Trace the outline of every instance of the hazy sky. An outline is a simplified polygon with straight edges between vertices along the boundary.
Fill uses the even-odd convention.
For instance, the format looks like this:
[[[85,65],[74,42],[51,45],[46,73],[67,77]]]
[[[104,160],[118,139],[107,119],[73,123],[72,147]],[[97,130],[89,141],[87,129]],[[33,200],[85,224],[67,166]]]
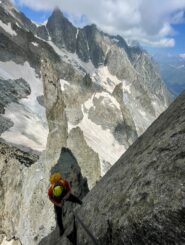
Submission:
[[[150,47],[166,48],[164,50],[175,53],[185,53],[185,0],[14,0],[16,6],[30,18],[35,21],[42,22],[47,19],[54,7],[58,6],[75,25],[82,26],[90,23],[94,23],[102,30],[111,34],[117,34],[121,35],[126,39],[138,40],[142,45]]]

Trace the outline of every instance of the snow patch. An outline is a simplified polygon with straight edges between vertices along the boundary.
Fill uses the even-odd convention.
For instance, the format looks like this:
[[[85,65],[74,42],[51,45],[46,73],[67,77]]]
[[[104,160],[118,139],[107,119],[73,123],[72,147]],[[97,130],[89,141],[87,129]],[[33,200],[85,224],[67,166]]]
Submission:
[[[6,109],[4,117],[7,118],[11,119],[12,122],[13,120],[14,126],[9,129],[8,131],[4,132],[0,137],[7,141],[6,142],[15,144],[16,145],[22,145],[25,147],[27,147],[40,152],[44,150],[47,142],[48,130],[44,126],[41,119],[35,114],[24,107],[24,105],[15,103],[10,103]]]
[[[115,139],[112,133],[109,129],[104,130],[101,126],[96,124],[89,119],[88,115],[90,108],[94,107],[93,99],[95,98],[99,98],[101,95],[101,93],[97,93],[99,94],[95,94],[82,105],[82,111],[84,116],[82,121],[77,125],[76,126],[72,125],[69,122],[68,129],[69,131],[73,128],[77,126],[80,127],[84,134],[85,139],[89,147],[99,154],[99,157],[101,165],[101,175],[103,176],[108,169],[109,168],[105,169],[105,163],[110,166],[114,164],[126,150],[124,146],[119,144]],[[108,98],[110,104],[110,100],[112,101],[113,105],[120,108],[120,106],[117,101],[114,101],[114,98],[109,95],[108,93],[104,93],[103,95],[105,99]]]
[[[39,44],[35,42],[32,42],[32,46],[33,45],[37,47],[39,46]]]
[[[91,61],[87,62],[87,63],[80,60],[80,59],[76,53],[71,53],[69,52],[64,48],[61,49],[56,46],[52,41],[48,41],[48,42],[52,47],[57,54],[61,57],[61,59],[67,63],[72,64],[74,68],[84,74],[87,73],[91,75],[95,72],[96,68],[94,66]],[[83,69],[84,71],[81,70]]]
[[[106,106],[112,107],[114,108],[118,108],[116,109],[121,110],[120,105],[116,99],[114,99],[116,98],[112,96],[108,93],[106,92],[102,92],[100,93],[96,93],[95,98],[100,99],[98,98],[103,97],[103,99],[102,103]]]
[[[0,136],[8,142],[25,146],[37,150],[43,150],[46,145],[48,132],[46,116],[45,112],[45,108],[40,105],[36,97],[43,96],[43,87],[41,79],[38,76],[33,68],[26,62],[22,65],[17,64],[11,60],[7,62],[0,62],[0,77],[7,80],[8,79],[14,80],[22,78],[28,83],[31,89],[31,94],[26,98],[19,100],[19,104],[12,103],[8,105],[5,109],[5,117],[11,119],[15,125],[7,131]],[[21,126],[23,121],[25,127]]]
[[[128,92],[129,94],[130,92],[130,86],[126,80],[120,80],[115,76],[110,73],[107,66],[101,66],[92,74],[92,78],[93,82],[97,83],[102,86],[105,90],[111,93],[113,92],[117,84],[122,83],[123,85],[123,90]]]
[[[78,38],[79,30],[77,27],[76,38],[77,39]]]
[[[116,38],[112,38],[111,40],[115,43],[119,43],[119,40]]]
[[[93,100],[95,96],[95,94],[85,102],[84,107],[85,109],[89,111],[91,108],[95,108],[93,101]]]
[[[17,21],[16,23],[17,27],[21,28],[21,27]]]
[[[38,27],[42,25],[32,20],[31,21],[32,23]]]
[[[123,93],[127,92],[127,93],[131,94],[131,87],[128,81],[124,80],[122,80],[122,83]]]
[[[96,124],[89,119],[88,117],[88,113],[84,113],[84,109],[82,106],[82,110],[84,115],[83,119],[78,126],[81,128],[84,134],[87,143],[94,151],[98,153],[101,159],[103,159],[113,165],[125,151],[126,150],[123,145],[121,145],[117,142],[109,129],[105,130],[103,130],[101,126]],[[85,108],[85,103],[84,106]]]
[[[7,79],[12,79],[12,78],[9,73],[9,71],[4,70],[0,65],[0,78],[2,79],[9,80]]]
[[[11,23],[6,24],[4,23],[0,20],[0,27],[1,27],[8,33],[13,36],[16,36],[17,34],[12,28]]]
[[[36,73],[34,68],[32,68],[28,62],[26,62],[22,65],[16,64],[16,63],[12,61],[7,61],[9,62],[0,62],[0,75],[5,75],[6,79],[10,79],[14,80],[16,79],[23,78],[30,86],[31,90],[31,94],[25,99],[20,100],[25,103],[24,104],[24,105],[34,112],[37,112],[38,116],[40,114],[41,119],[43,116],[43,107],[38,103],[37,98],[39,96],[43,95],[43,85],[41,80]]]
[[[18,241],[20,240],[13,240],[7,241],[5,236],[1,244],[2,245],[20,245],[22,244]],[[1,0],[0,2],[1,4]]]
[[[46,26],[48,21],[48,19],[44,21],[41,25],[42,25]]]
[[[67,81],[63,79],[60,79],[61,90],[64,91],[65,89],[66,84],[68,86],[70,86],[70,83]]]

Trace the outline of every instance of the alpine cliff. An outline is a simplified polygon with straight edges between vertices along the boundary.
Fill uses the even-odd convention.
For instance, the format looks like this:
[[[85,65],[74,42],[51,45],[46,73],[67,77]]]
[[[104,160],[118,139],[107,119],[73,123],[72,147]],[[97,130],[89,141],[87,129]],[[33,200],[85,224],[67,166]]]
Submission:
[[[171,97],[163,82],[155,65],[149,55],[139,47],[129,47],[121,36],[111,36],[99,31],[95,25],[87,26],[81,29],[73,26],[64,16],[60,10],[56,8],[48,20],[47,25],[37,26],[19,12],[7,1],[0,1],[0,40],[1,58],[0,65],[2,113],[0,118],[3,126],[1,130],[1,139],[14,145],[40,152],[45,149],[49,131],[49,138],[53,138],[55,144],[50,146],[51,158],[58,159],[62,145],[61,141],[66,141],[65,145],[71,149],[78,161],[84,175],[88,177],[91,187],[114,163],[121,155],[146,129],[170,103]],[[66,122],[61,118],[49,115],[54,112],[48,108],[48,103],[55,103],[57,99],[58,104],[63,104],[62,108],[55,108],[57,115],[64,113],[66,117]],[[43,91],[43,73],[49,77],[54,73],[56,84],[46,84]],[[45,69],[41,74],[42,62],[46,57],[53,66],[49,72]],[[61,139],[55,139],[55,137],[61,138],[61,132],[57,131],[60,124],[65,124],[66,132]],[[76,142],[81,142],[81,145],[76,146]],[[52,149],[57,154],[53,157]],[[85,170],[88,161],[90,165]],[[6,82],[7,86],[2,86]]]
[[[1,185],[0,198],[2,202],[0,220],[0,241],[4,239],[18,239],[24,245],[38,244],[45,237],[55,230],[55,224],[53,208],[47,197],[48,178],[52,170],[59,167],[67,178],[71,180],[75,192],[81,197],[85,196],[89,189],[93,188],[100,179],[122,155],[151,124],[169,105],[172,101],[172,97],[161,78],[158,69],[148,54],[140,47],[129,47],[122,37],[109,35],[99,30],[94,24],[80,28],[74,27],[58,8],[55,9],[45,25],[36,25],[22,13],[16,10],[9,0],[0,0],[0,6],[0,163],[0,181]]]
[[[185,136],[185,92],[183,92],[176,100],[146,131],[127,151],[116,163],[85,198],[83,207],[77,211],[79,217],[83,217],[83,222],[90,228],[94,235],[99,240],[101,245],[108,244],[116,245],[131,244],[161,244],[165,245],[170,244],[185,244],[185,146],[184,142]],[[78,224],[78,244],[92,244],[87,234]]]
[[[77,219],[76,222],[77,235],[73,237],[75,243],[70,243],[66,237],[73,229],[73,220],[71,216],[71,226],[67,226],[65,234],[61,239],[57,239],[57,233],[52,233],[41,241],[38,245],[81,244],[92,245],[90,244],[113,245],[133,244],[135,245],[162,244],[166,245],[171,244],[176,244],[180,245],[185,243],[185,147],[184,143],[185,135],[185,91],[171,105],[146,131],[143,135],[139,137],[136,141],[86,196],[83,200],[82,208],[76,208],[75,212],[80,218],[96,240],[95,244]]]

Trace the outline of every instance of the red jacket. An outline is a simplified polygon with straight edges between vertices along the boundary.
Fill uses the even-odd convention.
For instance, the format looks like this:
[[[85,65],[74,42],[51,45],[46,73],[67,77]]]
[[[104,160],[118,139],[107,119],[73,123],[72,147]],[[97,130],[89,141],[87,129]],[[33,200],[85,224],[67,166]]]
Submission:
[[[61,195],[62,196],[56,197],[53,195],[53,188],[54,186],[52,185],[49,187],[48,192],[49,199],[53,202],[55,202],[59,204],[60,204],[62,200],[67,193],[71,191],[71,188],[69,182],[66,180],[60,180],[62,181],[57,181],[57,183],[58,183],[63,187],[63,191]]]

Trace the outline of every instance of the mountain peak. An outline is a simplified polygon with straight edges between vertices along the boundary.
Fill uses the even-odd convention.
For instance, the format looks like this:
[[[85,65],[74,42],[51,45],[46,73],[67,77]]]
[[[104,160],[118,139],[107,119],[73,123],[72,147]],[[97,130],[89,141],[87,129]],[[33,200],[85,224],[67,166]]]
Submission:
[[[14,8],[14,7],[11,1],[9,0],[0,0],[0,6],[11,8],[11,9]]]
[[[18,11],[10,0],[0,0],[0,6],[3,10],[4,12],[13,16],[14,16],[15,12],[17,13],[20,11]]]
[[[59,16],[65,17],[64,16],[61,10],[58,6],[56,6],[53,11],[52,15]]]

